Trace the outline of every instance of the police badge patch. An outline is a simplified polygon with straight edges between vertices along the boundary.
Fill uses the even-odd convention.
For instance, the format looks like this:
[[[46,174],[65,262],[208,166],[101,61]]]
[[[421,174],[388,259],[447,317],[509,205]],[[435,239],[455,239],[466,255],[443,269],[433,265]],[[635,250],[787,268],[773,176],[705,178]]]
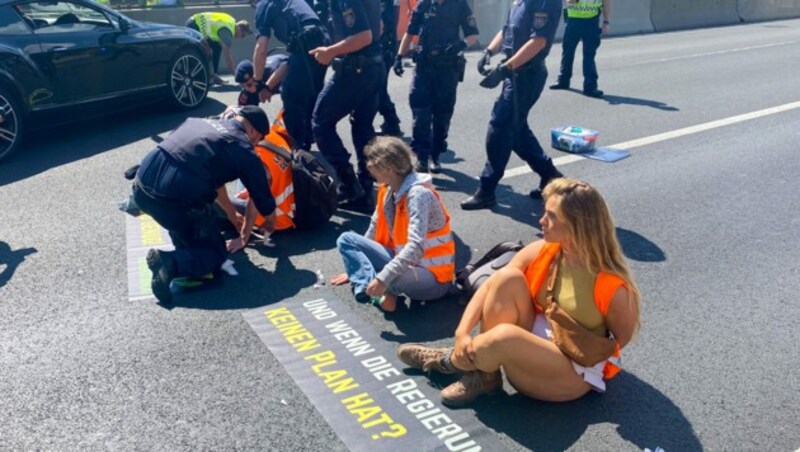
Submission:
[[[355,25],[355,17],[354,12],[352,8],[347,8],[349,9],[344,10],[342,14],[343,16],[343,20],[346,27],[351,28]]]
[[[469,16],[467,20],[469,26],[472,27],[476,27],[476,20],[474,16]]]
[[[549,17],[550,16],[546,13],[535,13],[534,16],[534,20],[533,25],[535,29],[539,29],[542,28],[547,25]]]

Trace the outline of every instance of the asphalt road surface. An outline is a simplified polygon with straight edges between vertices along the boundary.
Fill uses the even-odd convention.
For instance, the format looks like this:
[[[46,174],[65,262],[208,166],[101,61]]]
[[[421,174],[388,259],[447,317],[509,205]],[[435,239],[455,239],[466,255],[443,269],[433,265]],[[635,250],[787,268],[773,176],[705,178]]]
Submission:
[[[599,50],[598,64],[605,100],[585,98],[579,92],[545,91],[529,117],[534,131],[565,174],[590,181],[604,193],[617,220],[619,237],[644,295],[641,335],[623,351],[624,373],[609,384],[608,393],[565,404],[545,404],[510,396],[505,403],[480,402],[473,413],[511,450],[643,450],[796,450],[800,445],[800,353],[796,333],[800,310],[800,201],[797,178],[800,173],[800,20],[607,39]],[[321,232],[275,236],[276,248],[251,248],[235,257],[241,276],[227,279],[221,288],[177,298],[171,310],[148,300],[128,301],[125,220],[115,205],[130,192],[121,172],[138,161],[185,116],[157,107],[93,120],[40,133],[15,158],[0,167],[0,450],[94,450],[101,449],[172,450],[342,450],[346,447],[241,316],[243,311],[313,291],[317,269],[328,277],[342,271],[334,240],[344,229],[365,230],[368,218],[343,212]],[[460,267],[501,240],[535,240],[542,206],[526,196],[539,182],[514,156],[498,192],[498,205],[490,211],[463,212],[457,204],[475,189],[485,159],[483,146],[490,109],[499,90],[480,89],[472,52],[453,120],[444,173],[434,179],[453,218]],[[354,303],[346,288],[336,288],[345,309],[351,309],[388,341],[448,344],[462,309],[453,298],[415,307],[390,322],[374,308]],[[581,159],[549,149],[549,128],[569,124],[600,130],[600,145],[621,145],[633,156],[613,164]],[[402,78],[391,76],[390,87],[408,135],[412,123],[407,98],[410,71]],[[214,114],[236,99],[234,89],[215,91],[198,115]],[[561,46],[556,44],[548,60],[551,83],[557,74]],[[581,87],[579,62],[572,86]],[[278,110],[278,101],[266,108],[271,116]]]

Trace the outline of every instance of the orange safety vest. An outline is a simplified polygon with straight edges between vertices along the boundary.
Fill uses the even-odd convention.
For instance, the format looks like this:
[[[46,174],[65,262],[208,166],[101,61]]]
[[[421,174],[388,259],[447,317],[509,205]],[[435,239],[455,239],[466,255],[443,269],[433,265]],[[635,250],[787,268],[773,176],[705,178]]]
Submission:
[[[266,167],[270,180],[270,190],[276,204],[276,230],[290,229],[296,227],[293,220],[295,213],[295,198],[293,188],[291,163],[264,147],[256,145],[254,148],[256,153]],[[286,130],[282,120],[283,112],[281,109],[269,132],[263,139],[290,152],[291,148]],[[258,212],[255,224],[260,227],[264,225],[265,218]],[[242,200],[249,197],[247,190],[243,190],[236,196]]]
[[[552,260],[559,253],[560,245],[556,243],[546,243],[539,254],[528,266],[525,273],[525,277],[528,282],[533,304],[538,312],[542,312],[542,308],[535,300],[549,272],[549,267]],[[595,305],[603,317],[607,315],[613,296],[620,287],[625,287],[624,281],[618,276],[604,271],[600,271],[595,281],[594,294]],[[620,370],[620,348],[618,342],[613,354],[607,360],[603,370],[606,379],[612,379]]]
[[[428,232],[422,245],[424,252],[423,257],[419,264],[434,274],[436,280],[440,283],[447,283],[452,282],[455,276],[455,244],[450,227],[450,217],[438,194],[434,189],[430,188],[439,202],[446,218],[446,223],[444,227],[436,231]],[[377,216],[375,240],[382,245],[393,250],[398,255],[408,241],[408,232],[409,218],[407,210],[407,194],[396,204],[394,224],[390,233],[388,224],[384,210],[384,205],[388,190],[388,185],[382,184],[378,187],[377,200]]]

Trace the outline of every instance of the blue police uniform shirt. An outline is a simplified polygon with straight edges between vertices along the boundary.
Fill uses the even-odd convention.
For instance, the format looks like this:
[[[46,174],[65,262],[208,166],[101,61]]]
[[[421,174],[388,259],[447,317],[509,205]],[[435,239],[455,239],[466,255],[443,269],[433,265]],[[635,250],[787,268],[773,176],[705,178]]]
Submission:
[[[407,31],[409,35],[419,36],[420,52],[425,53],[442,50],[461,39],[459,28],[465,37],[479,34],[475,19],[469,6],[465,0],[445,0],[441,2],[434,0],[422,0],[416,6],[412,14]]]
[[[288,61],[289,57],[287,54],[268,55],[265,65],[265,69],[263,75],[263,80],[268,80],[269,78],[280,66]],[[240,92],[237,102],[239,106],[251,105],[256,106],[260,105],[260,99],[257,92],[250,92],[243,88]],[[281,88],[282,83],[280,83],[272,89],[274,92],[279,93]],[[249,76],[252,77],[252,72]]]
[[[233,180],[240,179],[251,195],[257,209],[263,215],[271,215],[276,205],[270,191],[268,179],[263,165],[255,153],[242,124],[235,120],[217,120],[189,118],[143,159],[136,179],[152,193],[158,196],[183,202],[187,204],[212,202],[215,197],[217,188]]]
[[[562,7],[561,0],[516,0],[509,13],[508,19],[504,30],[502,51],[509,57],[516,53],[523,45],[531,39],[538,37],[545,38],[547,42],[546,46],[529,62],[533,64],[543,63],[551,48],[561,16]]]
[[[265,36],[270,38],[273,31],[278,40],[284,43],[289,43],[290,38],[293,34],[301,32],[304,26],[317,24],[321,26],[321,22],[317,14],[305,0],[261,0],[256,7],[255,19],[256,31],[257,36]]]
[[[372,44],[354,53],[367,56],[380,55],[381,51],[380,40],[381,15],[380,0],[331,0],[331,17],[333,29],[334,42],[338,42],[369,29],[372,33]]]

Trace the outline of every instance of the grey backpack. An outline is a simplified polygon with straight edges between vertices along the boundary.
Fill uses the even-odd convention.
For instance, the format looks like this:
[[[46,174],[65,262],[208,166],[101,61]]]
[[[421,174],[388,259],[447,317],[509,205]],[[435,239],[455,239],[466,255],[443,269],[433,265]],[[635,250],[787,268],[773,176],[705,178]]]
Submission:
[[[465,268],[457,272],[455,285],[459,292],[460,296],[462,302],[468,302],[481,285],[495,272],[509,263],[510,261],[524,246],[521,242],[506,241],[498,244],[478,260],[473,263],[468,264]]]

